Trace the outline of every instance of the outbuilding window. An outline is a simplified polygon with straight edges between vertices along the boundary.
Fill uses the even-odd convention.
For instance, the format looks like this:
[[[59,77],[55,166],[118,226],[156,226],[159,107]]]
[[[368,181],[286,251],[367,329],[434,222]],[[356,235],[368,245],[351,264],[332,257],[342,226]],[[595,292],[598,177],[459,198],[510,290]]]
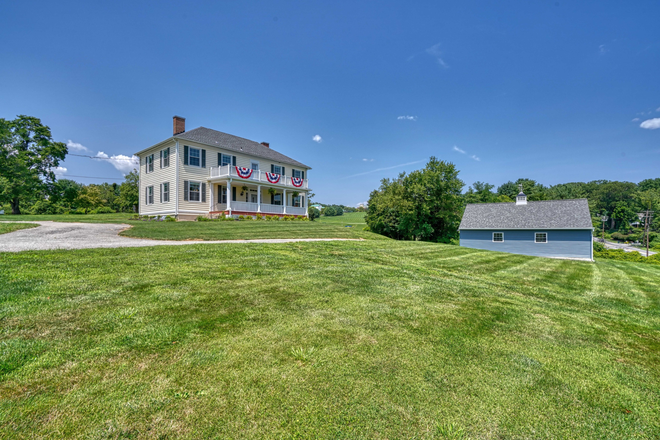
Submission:
[[[492,239],[493,242],[504,242],[504,233],[502,232],[493,232]]]
[[[547,233],[543,232],[536,232],[535,235],[535,243],[547,243],[548,240]]]

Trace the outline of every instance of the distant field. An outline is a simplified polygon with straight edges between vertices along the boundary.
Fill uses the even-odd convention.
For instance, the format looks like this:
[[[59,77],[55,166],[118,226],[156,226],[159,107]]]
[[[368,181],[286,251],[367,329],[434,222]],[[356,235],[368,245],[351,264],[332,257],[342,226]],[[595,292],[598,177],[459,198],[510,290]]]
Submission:
[[[330,217],[322,216],[316,220],[325,223],[337,223],[355,225],[361,225],[365,226],[366,224],[364,220],[366,213],[362,212],[355,212],[351,213],[346,213],[340,216],[328,216]]]
[[[125,438],[146,439],[159,438],[514,439],[660,439],[660,267],[616,261],[580,262],[535,258],[428,243],[367,240],[358,242],[212,245],[67,251],[44,251],[0,254],[0,438]]]
[[[2,234],[17,231],[17,230],[33,228],[38,226],[37,224],[21,223],[10,223],[0,222],[0,234]]]

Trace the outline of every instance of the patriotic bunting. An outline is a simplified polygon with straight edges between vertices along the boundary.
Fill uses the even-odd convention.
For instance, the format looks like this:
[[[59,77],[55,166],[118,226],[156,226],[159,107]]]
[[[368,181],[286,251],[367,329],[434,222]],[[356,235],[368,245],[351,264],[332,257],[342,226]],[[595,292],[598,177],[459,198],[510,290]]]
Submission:
[[[281,177],[280,174],[265,172],[268,182],[269,182],[273,184],[279,183]]]
[[[291,179],[293,187],[301,187],[303,183],[303,179],[298,177],[292,177]]]
[[[251,177],[253,170],[250,168],[240,167],[236,166],[235,168],[238,175],[240,177],[244,179],[247,179]]]

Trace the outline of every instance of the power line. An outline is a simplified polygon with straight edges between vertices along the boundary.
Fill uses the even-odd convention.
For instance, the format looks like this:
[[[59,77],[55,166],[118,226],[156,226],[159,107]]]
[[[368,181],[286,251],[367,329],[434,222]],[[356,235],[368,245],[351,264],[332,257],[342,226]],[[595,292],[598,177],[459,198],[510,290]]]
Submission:
[[[60,179],[69,177],[86,178],[94,179],[109,180],[125,180],[119,178],[101,177],[83,176],[64,174],[66,175],[62,175],[58,176],[59,178]]]

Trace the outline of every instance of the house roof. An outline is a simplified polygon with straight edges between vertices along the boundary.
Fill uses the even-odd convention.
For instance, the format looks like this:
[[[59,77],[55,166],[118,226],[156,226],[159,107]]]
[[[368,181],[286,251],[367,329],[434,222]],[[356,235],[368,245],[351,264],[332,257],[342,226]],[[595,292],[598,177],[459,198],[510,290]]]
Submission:
[[[277,162],[298,166],[311,169],[312,168],[261,144],[257,142],[236,136],[203,127],[199,127],[192,130],[179,134],[173,136],[173,139],[188,140],[236,152],[267,159]]]
[[[593,227],[587,199],[571,199],[568,200],[532,201],[522,205],[514,203],[499,203],[467,204],[459,229],[592,229]]]

